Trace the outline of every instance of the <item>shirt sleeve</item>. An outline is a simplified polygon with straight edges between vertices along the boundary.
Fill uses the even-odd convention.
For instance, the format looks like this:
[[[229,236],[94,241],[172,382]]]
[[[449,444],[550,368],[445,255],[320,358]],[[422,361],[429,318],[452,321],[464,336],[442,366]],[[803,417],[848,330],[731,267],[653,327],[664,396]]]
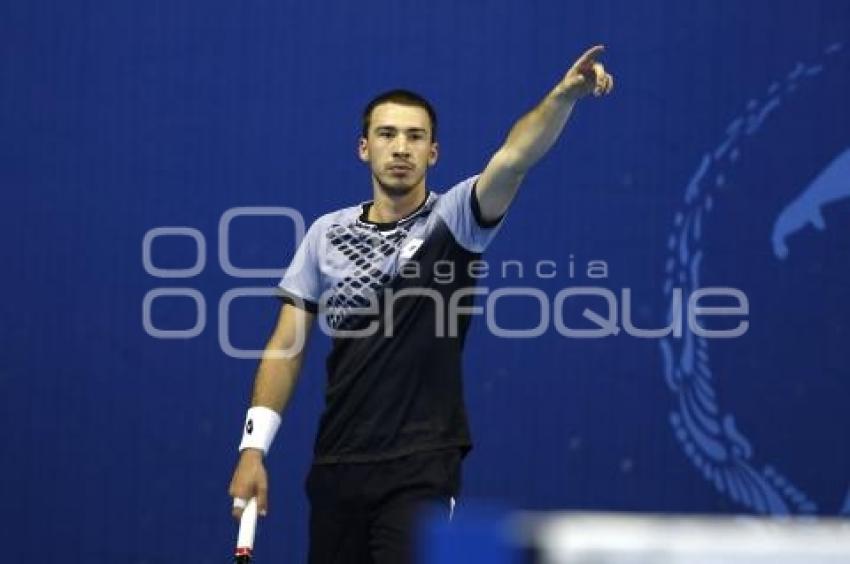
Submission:
[[[313,313],[318,312],[318,303],[321,292],[321,277],[319,257],[321,231],[318,219],[310,227],[299,245],[293,258],[277,288],[279,297],[285,302]]]
[[[477,198],[475,194],[475,185],[480,175],[475,175],[457,184],[442,195],[441,216],[448,226],[458,243],[469,251],[480,253],[486,249],[500,229],[507,212],[495,220],[487,222],[483,220]]]

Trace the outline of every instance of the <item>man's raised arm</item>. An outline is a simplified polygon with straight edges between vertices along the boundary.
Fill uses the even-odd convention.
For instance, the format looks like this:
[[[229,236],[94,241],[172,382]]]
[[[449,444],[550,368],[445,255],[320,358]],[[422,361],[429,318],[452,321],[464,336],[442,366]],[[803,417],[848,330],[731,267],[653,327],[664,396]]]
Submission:
[[[506,211],[527,171],[549,150],[560,135],[576,101],[592,92],[597,96],[608,94],[613,88],[613,78],[597,60],[605,49],[601,45],[590,48],[575,62],[562,79],[536,107],[516,122],[503,145],[493,156],[477,181],[475,190],[483,221],[492,221],[501,217]]]
[[[300,373],[304,352],[315,315],[300,308],[285,303],[281,309],[277,324],[265,348],[255,379],[251,404],[255,416],[249,416],[244,433],[240,456],[229,487],[229,495],[236,499],[243,500],[256,496],[259,514],[265,515],[268,505],[268,481],[262,458],[276,431],[280,413],[284,410],[292,394]],[[234,503],[233,514],[237,519],[241,516],[242,506]]]

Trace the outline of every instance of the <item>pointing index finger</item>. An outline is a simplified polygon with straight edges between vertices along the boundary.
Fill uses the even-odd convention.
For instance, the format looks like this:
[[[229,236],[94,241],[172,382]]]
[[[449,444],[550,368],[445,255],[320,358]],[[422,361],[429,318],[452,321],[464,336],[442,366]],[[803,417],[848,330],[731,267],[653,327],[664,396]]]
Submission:
[[[590,66],[604,53],[605,49],[604,45],[597,45],[592,47],[585,52],[581,56],[577,62],[577,66],[581,68],[585,68]]]

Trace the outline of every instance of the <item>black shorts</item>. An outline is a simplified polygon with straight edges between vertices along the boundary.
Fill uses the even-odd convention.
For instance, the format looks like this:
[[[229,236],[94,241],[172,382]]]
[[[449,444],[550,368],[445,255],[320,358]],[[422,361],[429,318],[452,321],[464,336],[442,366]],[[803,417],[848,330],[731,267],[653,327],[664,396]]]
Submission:
[[[307,495],[311,505],[309,564],[400,564],[412,562],[414,557],[414,531],[419,511],[430,505],[443,509],[447,520],[451,518],[454,502],[460,490],[462,452],[456,449],[419,453],[386,461],[371,463],[313,465],[306,482]]]

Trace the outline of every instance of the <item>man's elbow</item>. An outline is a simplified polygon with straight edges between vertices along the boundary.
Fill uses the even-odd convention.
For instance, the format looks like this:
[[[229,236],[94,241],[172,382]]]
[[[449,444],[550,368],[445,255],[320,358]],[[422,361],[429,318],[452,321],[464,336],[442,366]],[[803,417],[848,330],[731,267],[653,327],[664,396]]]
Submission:
[[[286,303],[283,308],[277,325],[266,347],[265,354],[274,358],[299,360],[306,348],[315,315],[309,312]]]

